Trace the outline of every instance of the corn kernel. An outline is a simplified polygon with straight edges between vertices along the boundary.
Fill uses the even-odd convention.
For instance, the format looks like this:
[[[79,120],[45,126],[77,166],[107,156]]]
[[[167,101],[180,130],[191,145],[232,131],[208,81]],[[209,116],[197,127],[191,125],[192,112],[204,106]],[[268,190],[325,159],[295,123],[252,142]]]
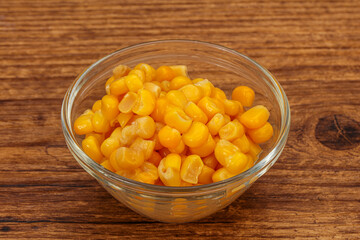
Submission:
[[[193,122],[190,128],[187,132],[183,134],[182,139],[185,145],[186,145],[192,148],[200,147],[202,145],[208,140],[209,130],[206,125],[200,122]]]
[[[135,125],[137,119],[141,118],[142,116],[134,114],[133,114],[129,121],[128,121],[127,125]]]
[[[255,92],[250,88],[246,86],[239,86],[235,88],[232,93],[232,100],[235,100],[239,102],[244,106],[246,107],[250,107],[253,103],[255,96]]]
[[[97,139],[93,136],[89,136],[83,140],[82,143],[82,147],[84,152],[92,159],[96,162],[99,163],[101,163],[103,156],[100,149],[100,145]]]
[[[155,150],[159,150],[163,148],[165,146],[162,146],[159,140],[159,138],[158,134],[161,129],[165,126],[163,123],[159,122],[155,122],[156,127],[155,129],[155,133],[151,139],[151,140],[155,142],[155,146],[154,148]]]
[[[212,177],[215,171],[215,170],[205,165],[204,165],[200,174],[198,177],[198,183],[203,184],[208,184],[212,183]]]
[[[262,151],[261,147],[257,144],[253,142],[250,138],[248,138],[249,144],[249,149],[248,154],[251,155],[255,162],[257,160],[259,155]]]
[[[144,89],[149,90],[157,99],[160,95],[161,91],[161,87],[160,87],[157,85],[151,82],[145,82],[144,85]]]
[[[241,123],[240,124],[237,120],[233,120],[235,121],[232,121],[223,126],[219,131],[219,133],[220,139],[224,139],[230,141],[232,141],[240,137],[244,134],[244,128]]]
[[[114,129],[110,136],[111,137],[117,138],[120,142],[120,140],[122,132],[122,128],[120,127],[118,127]]]
[[[238,147],[242,153],[246,153],[248,152],[250,148],[250,144],[248,139],[246,135],[247,134],[243,134],[240,138],[235,139],[232,143]]]
[[[125,94],[125,95],[122,99],[118,106],[118,108],[121,113],[125,113],[127,114],[131,112],[137,100],[138,96],[136,93],[132,92],[129,92]]]
[[[118,170],[123,169],[129,169],[129,170],[138,168],[139,167],[143,164],[144,160],[144,156],[142,152],[129,148],[125,147],[120,147],[110,155],[110,162],[114,169],[118,171]]]
[[[198,81],[194,83],[195,86],[199,86],[202,90],[204,97],[210,97],[212,92],[214,88],[213,84],[208,80],[207,79],[203,79],[205,80]],[[195,81],[194,79],[193,82]]]
[[[93,105],[92,108],[92,110],[95,114],[96,111],[101,110],[101,100],[97,100]]]
[[[105,86],[105,88],[107,95],[110,95],[110,87],[111,83],[116,79],[112,76],[106,81]]]
[[[133,112],[141,116],[145,116],[150,115],[153,111],[155,107],[156,101],[155,96],[149,91],[145,89],[140,89],[138,92],[138,98],[134,107],[133,108]]]
[[[231,155],[227,157],[226,161],[226,165],[225,168],[230,172],[234,174],[239,174],[244,171],[248,163],[248,159],[246,155],[243,153],[238,151]]]
[[[151,163],[153,164],[157,167],[162,159],[161,155],[158,152],[154,151],[153,151],[151,156],[150,157],[150,158],[146,161]]]
[[[126,113],[120,112],[117,117],[118,118],[116,118],[122,128],[126,126],[126,125],[129,121],[132,118],[133,114],[132,112]]]
[[[162,91],[167,92],[170,90],[170,81],[165,81],[167,80],[163,81],[160,83],[160,88],[161,86]]]
[[[139,69],[144,71],[145,75],[145,82],[149,82],[155,79],[156,74],[156,70],[151,66],[147,64],[143,63],[139,63],[141,64],[136,65],[134,69]]]
[[[148,162],[144,162],[140,167],[140,168],[143,172],[138,175],[136,180],[147,183],[152,184],[159,178],[158,174],[158,170],[156,166],[153,164]]]
[[[213,169],[215,169],[218,164],[218,162],[214,154],[213,153],[208,156],[204,158],[203,157],[203,161],[204,165],[205,165]]]
[[[260,144],[258,143],[263,143],[269,140],[273,135],[273,129],[272,125],[268,122],[266,122],[262,127],[255,129],[249,129],[247,133],[254,142]]]
[[[211,135],[212,134],[208,134],[208,138],[206,142],[202,145],[198,147],[192,148],[190,148],[190,152],[193,154],[199,155],[201,157],[205,157],[209,155],[214,151],[216,144]]]
[[[251,155],[247,154],[246,155],[248,159],[248,162],[246,166],[244,171],[246,171],[252,167],[254,166],[254,161]]]
[[[93,117],[94,112],[90,109],[86,109],[83,113],[82,115],[92,115]]]
[[[104,140],[105,140],[105,136],[104,133],[98,133],[92,132],[87,134],[86,133],[85,138],[89,136],[94,136],[98,141],[100,145],[101,145]]]
[[[115,172],[115,170],[111,165],[109,160],[106,160],[102,162],[101,165],[105,168],[110,171]]]
[[[187,116],[183,110],[177,107],[173,107],[175,108],[169,108],[166,112],[164,117],[164,121],[167,125],[176,129],[181,133],[184,133],[188,131],[192,123],[192,119],[188,116]]]
[[[121,144],[124,145],[128,145],[132,143],[135,139],[137,135],[136,132],[136,126],[134,125],[128,125],[130,126],[126,126],[122,129],[120,139],[119,139]]]
[[[130,69],[128,66],[124,65],[119,65],[113,69],[113,76],[116,80],[117,79],[127,75],[129,73]]]
[[[93,132],[92,117],[94,116],[91,114],[85,114],[87,115],[82,115],[77,118],[74,123],[74,129],[76,133],[76,134],[81,135],[87,134]]]
[[[185,96],[188,101],[191,101],[195,103],[198,103],[202,98],[204,96],[202,88],[199,87],[192,84],[188,84],[180,88],[179,91],[183,92]]]
[[[168,66],[174,71],[175,75],[176,76],[181,76],[188,77],[187,66],[185,65],[175,65],[173,66]]]
[[[227,99],[226,95],[223,90],[219,89],[221,88],[214,87],[212,90],[211,95],[211,97],[217,99],[221,101],[223,101]]]
[[[193,102],[188,102],[185,107],[184,110],[187,115],[195,121],[201,122],[205,124],[207,123],[208,119],[207,115]]]
[[[154,121],[151,117],[147,116],[137,118],[135,122],[136,130],[137,135],[141,137],[142,138],[147,139],[151,138],[154,134],[156,129],[156,126]]]
[[[181,165],[182,164],[180,155],[179,154],[171,153],[165,157],[164,166],[166,168],[172,168],[176,170],[176,171],[180,171]]]
[[[192,82],[194,84],[204,80],[203,78],[195,78],[197,79],[193,79]]]
[[[168,105],[169,104],[167,99],[165,98],[167,97],[160,97],[156,100],[156,104],[154,109],[150,116],[156,121],[159,122],[163,122],[164,120],[165,113]]]
[[[218,182],[224,180],[225,180],[234,176],[236,175],[231,173],[226,169],[224,168],[219,168],[221,169],[216,170],[212,176],[213,183],[214,182]]]
[[[201,172],[204,165],[201,159],[198,155],[191,155],[187,157],[186,158],[184,162],[183,162],[181,166],[180,175],[182,180],[189,183],[196,184],[198,183],[198,178]]]
[[[137,169],[122,169],[116,170],[116,174],[117,174],[123,177],[134,180],[136,179],[137,175],[141,173],[142,172],[140,168],[135,168]],[[111,161],[110,162],[111,164]]]
[[[167,159],[169,157],[167,157],[161,160],[159,165],[158,168],[158,174],[162,182],[165,186],[180,186],[181,182],[180,174],[180,170],[181,158],[179,164],[179,158],[177,154],[169,154],[170,155],[172,156]]]
[[[252,129],[259,128],[261,127],[268,121],[270,114],[267,108],[266,107],[261,105],[257,105],[243,113],[239,118],[240,122],[247,128]]]
[[[199,101],[197,105],[202,109],[209,119],[211,119],[215,114],[220,113],[224,114],[225,112],[223,106],[221,107],[218,100],[210,98],[211,97],[204,97]]]
[[[106,139],[105,139],[101,145],[101,153],[107,158],[109,158],[114,151],[120,147],[120,142],[118,138],[116,137],[110,137]]]
[[[128,75],[132,75],[133,74],[137,76],[138,76],[142,83],[144,83],[146,80],[145,72],[143,70],[139,69],[135,69],[131,70],[128,74]]]
[[[116,80],[111,83],[109,88],[110,90],[110,94],[115,96],[119,96],[124,94],[128,92],[129,90],[127,86],[125,81],[125,77],[123,77]]]
[[[243,113],[243,108],[240,102],[232,100],[228,100],[226,98],[223,102],[225,110],[225,113],[230,116],[235,116],[239,114],[239,113]]]
[[[139,137],[134,140],[135,141],[131,144],[130,148],[131,148],[139,152],[142,152],[144,156],[144,160],[146,160],[150,158],[154,150],[155,142],[150,140],[145,140],[140,137]]]
[[[143,83],[139,76],[135,74],[130,74],[125,77],[124,76],[126,86],[130,90],[128,91],[135,92],[135,94],[139,90],[143,88]]]
[[[102,99],[101,107],[101,111],[106,118],[110,121],[116,118],[116,117],[119,113],[118,106],[119,102],[117,98],[115,96],[109,95],[105,95]]]
[[[221,139],[216,145],[214,152],[216,158],[221,165],[225,167],[227,163],[227,158],[235,153],[239,151],[239,148],[230,142],[226,140]]]
[[[92,118],[92,123],[94,131],[100,133],[104,133],[109,131],[110,129],[110,124],[108,120],[105,117],[101,111],[100,109],[99,111],[95,112]]]
[[[180,142],[181,141],[181,137],[180,132],[176,129],[166,125],[160,130],[158,134],[159,140],[162,146],[169,148],[176,148]]]
[[[184,152],[186,148],[186,147],[182,140],[180,140],[180,142],[177,147],[173,148],[169,148],[169,150],[170,152],[179,154]]]
[[[160,66],[156,71],[156,76],[155,80],[160,82],[165,81],[170,81],[176,76],[174,70],[173,70],[168,66]]]
[[[175,90],[170,90],[166,95],[167,100],[172,104],[183,109],[187,103],[187,100],[185,96],[181,91]]]
[[[182,87],[188,84],[192,84],[191,80],[187,77],[183,76],[178,76],[174,78],[170,81],[170,89],[173,90],[177,90]]]
[[[207,126],[209,130],[210,134],[214,136],[218,134],[219,130],[226,124],[226,121],[224,115],[220,113],[216,113],[207,124]]]

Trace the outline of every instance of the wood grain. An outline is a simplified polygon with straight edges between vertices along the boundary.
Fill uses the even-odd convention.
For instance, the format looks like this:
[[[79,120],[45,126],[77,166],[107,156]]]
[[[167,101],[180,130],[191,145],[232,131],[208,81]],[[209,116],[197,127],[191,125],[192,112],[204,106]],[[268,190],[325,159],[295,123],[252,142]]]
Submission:
[[[165,0],[133,1],[13,0],[0,2],[0,232],[0,238],[8,239],[39,238],[71,239],[110,238],[133,239],[145,238],[152,239],[207,239],[360,239],[360,147],[359,138],[360,110],[360,1],[277,1],[215,1]],[[292,119],[288,143],[278,162],[243,195],[230,206],[199,222],[177,225],[158,223],[136,214],[111,197],[74,160],[67,149],[60,126],[60,108],[65,91],[80,72],[96,60],[120,48],[141,42],[160,39],[191,39],[213,42],[238,50],[259,62],[275,75],[285,89],[291,105]]]

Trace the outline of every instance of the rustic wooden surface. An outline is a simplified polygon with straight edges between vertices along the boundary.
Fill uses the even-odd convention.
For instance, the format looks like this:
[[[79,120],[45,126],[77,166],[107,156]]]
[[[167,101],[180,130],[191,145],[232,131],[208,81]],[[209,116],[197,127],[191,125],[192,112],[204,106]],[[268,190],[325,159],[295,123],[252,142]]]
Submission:
[[[347,1],[195,1],[191,0],[179,1],[152,0],[146,1],[52,1],[0,0],[0,238],[9,239],[34,238],[78,238],[85,239],[120,238],[185,239],[189,238],[238,239],[284,238],[311,239],[360,239],[360,4],[359,0]],[[277,163],[243,195],[230,206],[211,216],[198,222],[178,225],[158,223],[138,215],[115,200],[75,162],[66,147],[60,124],[60,108],[65,91],[74,79],[85,67],[114,50],[144,41],[179,38],[209,41],[235,49],[251,57],[269,69],[278,79],[287,93],[292,111],[291,130],[286,148]]]

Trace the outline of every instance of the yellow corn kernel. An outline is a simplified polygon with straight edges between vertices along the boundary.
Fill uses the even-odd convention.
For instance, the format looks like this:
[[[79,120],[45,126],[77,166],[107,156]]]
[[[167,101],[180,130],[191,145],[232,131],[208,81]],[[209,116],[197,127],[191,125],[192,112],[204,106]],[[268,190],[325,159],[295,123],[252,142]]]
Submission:
[[[215,114],[220,113],[224,114],[225,112],[223,106],[221,107],[218,100],[210,98],[211,97],[204,97],[199,101],[197,105],[202,109],[209,119],[211,119]]]
[[[209,130],[206,125],[200,122],[193,122],[190,128],[187,132],[183,134],[182,139],[185,145],[186,145],[192,148],[200,147],[202,145],[208,140]]]
[[[161,91],[161,87],[160,87],[157,85],[151,82],[145,82],[144,85],[144,89],[149,90],[157,99],[160,95]]]
[[[154,148],[155,150],[159,150],[163,148],[165,146],[162,146],[159,140],[159,138],[158,134],[161,129],[165,126],[163,123],[159,122],[155,122],[156,127],[155,129],[155,133],[151,139],[152,140],[155,142],[155,146]]]
[[[230,116],[235,116],[239,114],[239,113],[243,113],[243,108],[240,102],[232,100],[228,100],[226,98],[223,102],[225,110],[225,113]]]
[[[202,78],[195,78],[197,79],[193,79],[192,82],[194,85],[195,83],[205,80]]]
[[[184,110],[187,115],[195,121],[201,122],[205,124],[207,123],[208,119],[207,115],[193,102],[188,102],[185,107]]]
[[[170,152],[179,154],[184,152],[186,148],[186,147],[182,140],[181,140],[177,147],[173,148],[169,148],[169,150]]]
[[[207,124],[207,126],[209,130],[210,134],[214,136],[218,134],[219,130],[226,124],[226,121],[224,115],[220,113],[218,113],[214,115]]]
[[[155,107],[156,101],[155,96],[149,91],[145,89],[140,89],[138,92],[138,98],[134,107],[133,108],[133,112],[141,116],[145,116],[150,115],[153,111]]]
[[[90,109],[86,109],[83,113],[82,115],[92,115],[95,113]]]
[[[128,121],[127,125],[135,125],[136,120],[142,117],[142,116],[134,114],[133,114],[129,121]]]
[[[128,178],[134,180],[136,179],[137,175],[141,173],[142,172],[140,168],[132,169],[121,169],[117,170],[114,168],[116,170],[116,174],[120,175],[120,176]],[[111,161],[110,162],[111,164]]]
[[[219,135],[220,139],[224,139],[230,141],[232,141],[240,137],[244,134],[244,128],[241,123],[238,122],[238,120],[233,120],[235,121],[232,121],[223,126],[219,131]]]
[[[126,86],[130,90],[128,91],[135,92],[139,92],[137,91],[143,88],[143,83],[139,76],[135,74],[131,74],[124,77]]]
[[[160,88],[161,86],[162,91],[167,92],[170,90],[170,82],[165,80],[166,81],[162,81],[160,84]]]
[[[144,160],[145,160],[149,159],[152,154],[154,150],[155,142],[150,140],[145,140],[140,137],[137,137],[133,143],[131,144],[130,148],[131,148],[139,152],[142,152],[144,156]]]
[[[105,168],[110,171],[115,172],[115,170],[111,165],[109,160],[106,160],[102,162],[101,165]]]
[[[143,84],[146,80],[145,72],[143,70],[139,69],[135,69],[131,70],[128,74],[128,75],[132,75],[133,74],[138,76],[142,82]]]
[[[118,106],[118,108],[121,113],[125,113],[127,114],[131,112],[138,98],[138,95],[136,93],[132,92],[127,92],[120,102]]]
[[[142,152],[134,150],[135,149],[124,147],[120,147],[110,155],[110,162],[114,169],[117,171],[121,169],[129,169],[127,170],[135,169],[139,167],[143,164],[144,160],[144,156]]]
[[[150,158],[146,161],[151,163],[153,164],[157,167],[162,159],[161,155],[158,152],[154,151],[153,151],[151,156],[150,157]]]
[[[93,128],[92,122],[93,114],[84,114],[86,115],[82,115],[77,118],[74,123],[74,129],[76,133],[76,134],[81,135],[87,134],[93,132],[94,129]]]
[[[123,77],[116,80],[111,83],[109,88],[110,90],[110,94],[115,96],[119,96],[124,94],[128,92],[129,90],[127,86],[125,81],[125,77]]]
[[[118,106],[119,102],[117,98],[117,97],[110,95],[105,95],[102,99],[101,107],[101,111],[106,118],[110,121],[116,118],[116,117],[119,113]]]
[[[155,80],[160,82],[165,81],[170,81],[176,76],[174,70],[173,70],[168,66],[160,66],[156,71],[156,76]]]
[[[98,141],[101,146],[102,143],[105,139],[105,134],[103,133],[98,133],[92,132],[87,134],[86,133],[85,138],[89,136],[94,136]]]
[[[248,159],[248,162],[246,166],[244,171],[246,171],[252,167],[254,166],[254,161],[251,155],[247,154],[246,155]]]
[[[154,121],[151,117],[147,116],[137,118],[135,122],[136,130],[137,135],[144,139],[148,139],[152,137],[154,135],[156,128],[155,122]]]
[[[183,76],[178,76],[174,78],[170,81],[170,89],[173,90],[177,90],[182,87],[188,84],[192,84],[191,80],[187,77]]]
[[[249,144],[249,149],[248,154],[251,155],[255,162],[257,160],[259,155],[262,151],[261,147],[257,144],[253,142],[250,138],[248,138]]]
[[[109,158],[114,151],[120,147],[120,142],[118,138],[116,137],[110,137],[106,139],[105,139],[101,145],[101,153],[107,158]]]
[[[120,139],[119,139],[121,144],[124,145],[128,145],[132,143],[135,139],[137,135],[136,132],[136,126],[134,125],[128,125],[130,126],[126,126],[122,129]]]
[[[201,100],[204,94],[203,93],[203,89],[198,86],[196,86],[192,84],[188,84],[180,88],[179,91],[183,92],[185,96],[188,101],[193,101],[191,102],[197,103]]]
[[[248,139],[246,135],[247,134],[243,134],[240,138],[235,139],[232,143],[238,147],[242,153],[246,153],[248,152],[250,148],[250,144]]]
[[[106,81],[105,85],[105,89],[107,94],[110,95],[110,87],[111,83],[116,79],[112,76]]]
[[[246,107],[250,107],[253,103],[255,96],[255,92],[250,88],[246,86],[239,86],[235,88],[232,93],[232,100],[235,100],[239,102],[244,106]]]
[[[213,183],[214,182],[218,182],[224,180],[225,180],[234,176],[236,175],[231,173],[225,168],[221,168],[217,170],[216,170],[212,176]]]
[[[187,66],[185,65],[174,65],[172,66],[168,66],[174,71],[175,75],[176,76],[183,76],[188,77]]]
[[[259,128],[263,126],[268,121],[270,114],[268,110],[265,106],[261,105],[257,105],[243,113],[238,119],[246,128],[253,129]]]
[[[220,138],[219,136],[216,136],[213,138],[216,144],[219,142]]]
[[[214,154],[210,154],[210,155],[204,158],[203,157],[203,161],[204,165],[205,165],[213,169],[215,169],[218,164],[218,162]]]
[[[167,92],[162,90],[160,93],[159,97],[166,97]]]
[[[144,71],[145,75],[145,81],[148,82],[153,81],[151,80],[155,79],[156,74],[156,70],[151,66],[147,64],[143,63],[139,63],[141,64],[136,65],[134,69],[139,69]]]
[[[156,181],[153,177],[152,174],[151,174],[147,172],[141,172],[137,174],[134,178],[134,180],[140,182],[150,184],[155,184],[155,180]]]
[[[247,132],[251,139],[256,143],[263,143],[269,140],[273,135],[273,129],[272,125],[268,122],[266,122],[262,127],[255,129],[249,129]]]
[[[214,169],[209,167],[205,165],[204,165],[200,174],[198,177],[198,183],[203,184],[209,184],[213,182],[212,179],[212,177],[215,171]]]
[[[227,163],[227,158],[235,153],[240,151],[239,148],[230,142],[226,140],[221,139],[216,145],[214,152],[216,158],[221,165],[225,167]]]
[[[181,91],[175,90],[170,90],[166,95],[167,100],[172,104],[183,109],[185,106],[187,102],[187,100],[185,96]]]
[[[99,111],[95,112],[92,118],[92,123],[94,131],[100,133],[104,133],[109,131],[110,129],[110,124],[108,120],[105,117],[101,111],[100,109]]]
[[[208,80],[207,79],[203,79],[205,80],[197,81],[194,83],[195,80],[193,80],[193,82],[195,86],[199,86],[202,90],[204,97],[210,97],[212,92],[214,88],[213,84]]]
[[[238,151],[228,157],[227,156],[225,168],[230,172],[234,174],[239,174],[244,171],[248,163],[248,159],[246,155],[243,153],[239,151]]]
[[[120,140],[122,132],[122,128],[120,127],[118,127],[114,129],[110,136],[111,137],[117,138],[120,142]]]
[[[160,97],[156,100],[156,104],[154,109],[150,116],[157,122],[164,122],[164,118],[165,114],[168,104],[169,104],[167,99],[165,98],[167,97]]]
[[[221,101],[223,101],[227,99],[225,92],[219,88],[215,87],[212,89],[211,96],[211,97],[217,99]]]
[[[187,132],[190,127],[192,123],[192,119],[188,116],[187,116],[183,110],[177,107],[173,107],[175,108],[169,108],[166,112],[164,117],[164,121],[167,125],[176,129],[181,133],[183,133]]]
[[[153,184],[154,184],[157,179],[159,178],[158,174],[158,170],[156,166],[153,164],[148,162],[144,162],[140,168],[142,171],[141,173],[137,175],[135,180],[146,183]]]
[[[166,125],[159,131],[158,135],[161,145],[167,148],[175,148],[177,147],[181,140],[181,136],[180,132],[176,129]]]
[[[133,114],[132,112],[126,113],[120,112],[117,117],[117,120],[122,128],[126,126],[126,125],[129,121],[132,118]],[[119,106],[121,103],[120,101],[120,103]]]
[[[95,114],[96,111],[101,110],[101,100],[97,100],[93,105],[92,108],[92,110]]]
[[[89,136],[83,140],[82,143],[82,147],[84,152],[92,159],[96,162],[99,163],[101,163],[103,156],[100,149],[100,145],[97,139],[93,136]]]
[[[225,122],[225,124],[229,123],[231,121],[231,117],[228,115],[224,114]],[[235,120],[235,119],[234,118],[234,120]],[[236,118],[236,120],[237,120],[237,119]]]
[[[127,75],[130,71],[131,70],[128,66],[124,65],[119,65],[113,69],[113,77],[116,79],[120,78]]]
[[[214,151],[216,144],[211,135],[212,134],[208,134],[208,138],[206,142],[202,145],[198,147],[192,148],[190,148],[190,152],[193,154],[199,155],[201,157],[205,157],[209,155]]]
[[[198,178],[201,172],[204,165],[201,158],[197,155],[191,155],[187,157],[186,158],[184,162],[183,162],[181,166],[180,175],[182,180],[189,183],[196,184],[198,183]]]
[[[181,180],[180,186],[183,187],[195,186],[193,184],[186,182]],[[181,205],[181,210],[184,206],[185,210],[187,206],[185,205]],[[180,212],[177,212],[177,214],[181,215]]]
[[[171,157],[167,157],[161,160],[158,167],[158,174],[162,182],[165,186],[180,186],[181,182],[180,173],[180,169],[181,159],[179,155],[175,154],[171,154],[167,155]]]

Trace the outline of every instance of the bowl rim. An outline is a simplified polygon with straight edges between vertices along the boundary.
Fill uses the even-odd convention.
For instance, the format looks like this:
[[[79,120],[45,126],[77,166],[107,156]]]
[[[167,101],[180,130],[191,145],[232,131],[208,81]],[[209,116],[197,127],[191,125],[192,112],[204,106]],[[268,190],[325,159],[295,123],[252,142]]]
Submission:
[[[280,84],[268,70],[249,57],[230,48],[221,45],[203,41],[182,39],[169,39],[167,40],[158,40],[145,42],[128,46],[115,51],[98,60],[85,69],[82,73],[77,76],[70,86],[65,94],[62,104],[61,111],[61,122],[64,136],[69,149],[73,151],[72,154],[76,154],[79,160],[88,167],[106,177],[117,183],[125,184],[130,187],[140,188],[165,194],[202,192],[216,189],[220,189],[226,185],[232,184],[255,174],[268,166],[277,154],[281,152],[286,143],[290,127],[290,106],[286,95]],[[134,49],[151,45],[166,44],[168,43],[197,44],[235,55],[246,60],[254,66],[260,71],[272,82],[277,93],[281,96],[284,112],[281,116],[281,125],[279,135],[271,151],[260,161],[251,168],[246,171],[225,180],[213,183],[195,186],[172,187],[149,184],[140,182],[126,178],[108,170],[87,156],[76,141],[74,131],[71,131],[72,127],[70,118],[68,112],[72,112],[69,104],[69,100],[73,100],[77,93],[76,89],[83,78],[96,67],[108,59],[118,54]]]

